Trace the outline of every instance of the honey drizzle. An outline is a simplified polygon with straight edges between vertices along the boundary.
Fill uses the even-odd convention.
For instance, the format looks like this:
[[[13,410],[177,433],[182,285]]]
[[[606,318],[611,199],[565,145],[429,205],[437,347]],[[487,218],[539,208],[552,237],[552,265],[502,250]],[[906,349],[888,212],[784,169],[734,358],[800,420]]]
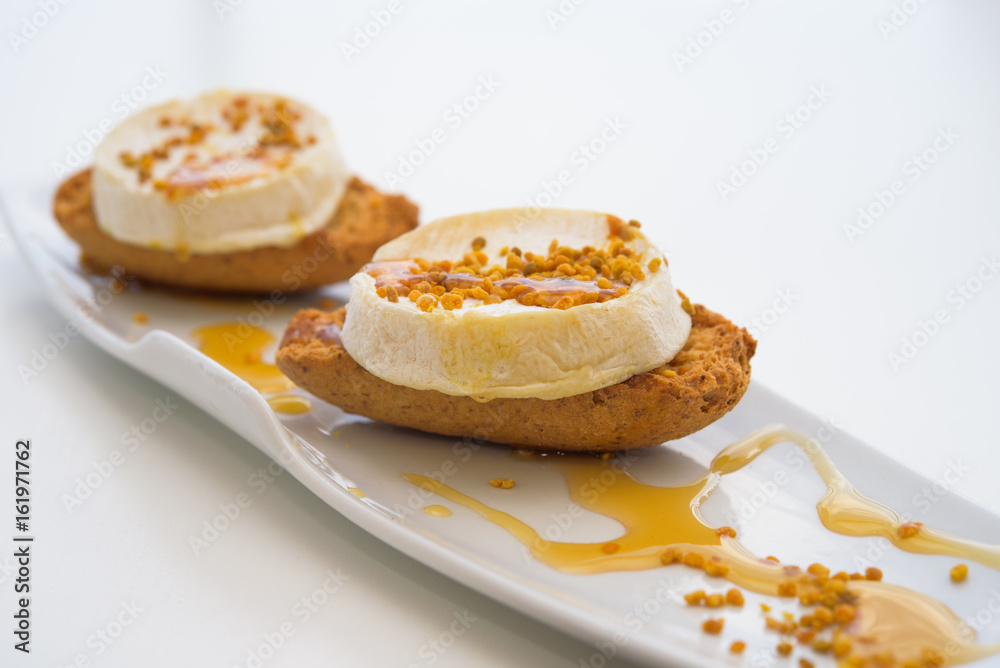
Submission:
[[[250,156],[231,152],[211,157],[200,162],[193,161],[180,164],[161,180],[154,181],[154,189],[162,191],[167,198],[173,201],[205,191],[215,192],[269,176],[287,165],[291,156],[286,154],[280,158]],[[238,165],[237,169],[227,169],[227,165]]]
[[[274,341],[274,337],[262,329],[243,323],[225,323],[196,329],[194,335],[199,341],[199,350],[251,385],[255,389],[265,394],[271,394],[289,391],[296,386],[273,365],[262,361],[263,351]]]
[[[625,527],[625,533],[609,542],[583,543],[549,541],[523,521],[495,509],[429,477],[407,473],[402,475],[408,482],[468,508],[512,534],[527,547],[535,559],[555,569],[574,574],[593,574],[613,571],[644,570],[663,566],[661,555],[669,548],[699,554],[706,559],[718,558],[730,567],[722,576],[743,588],[765,595],[777,595],[781,584],[803,573],[799,568],[757,558],[737,541],[707,524],[700,514],[700,505],[716,488],[724,476],[744,468],[778,442],[792,442],[803,450],[829,489],[816,508],[825,528],[846,536],[884,536],[906,552],[960,556],[1000,570],[1000,548],[955,537],[920,526],[915,535],[905,538],[900,535],[901,520],[895,512],[859,493],[839,471],[817,441],[782,425],[763,428],[727,447],[713,461],[708,472],[694,483],[676,487],[659,487],[638,482],[623,469],[614,472],[614,460],[574,456],[547,458],[565,477],[574,504],[616,520]],[[844,631],[856,641],[853,651],[861,657],[887,651],[908,658],[927,648],[944,653],[952,666],[1000,653],[1000,644],[976,645],[970,630],[943,603],[918,592],[882,582],[851,580],[847,587],[857,598],[858,616]],[[605,486],[600,494],[587,494],[588,483],[611,469],[617,476],[613,484]]]
[[[743,468],[775,444],[786,441],[794,442],[810,459],[815,469],[828,487],[828,492],[817,504],[819,518],[826,528],[836,533],[856,537],[879,536],[886,538],[900,549],[911,553],[943,555],[971,559],[1000,572],[1000,547],[957,538],[919,524],[905,525],[893,510],[859,493],[835,466],[818,442],[792,430],[776,426],[762,429],[728,447],[713,460],[710,470],[722,476]],[[903,526],[916,531],[912,536],[905,537],[900,533]]]
[[[536,305],[551,307],[562,297],[581,297],[589,293],[596,294],[595,302],[602,303],[623,295],[628,292],[630,286],[618,279],[608,279],[613,288],[601,288],[596,280],[573,277],[546,277],[534,278],[523,276],[510,276],[492,281],[493,285],[509,293],[518,286],[528,287],[526,291],[512,298],[523,304],[531,300],[526,295],[538,295]],[[361,269],[376,279],[376,289],[392,286],[404,297],[421,282],[436,283],[432,280],[434,272],[423,272],[414,261],[381,261],[367,264]],[[486,278],[463,272],[440,272],[443,277],[436,284],[441,284],[449,291],[454,289],[465,290],[484,287]]]

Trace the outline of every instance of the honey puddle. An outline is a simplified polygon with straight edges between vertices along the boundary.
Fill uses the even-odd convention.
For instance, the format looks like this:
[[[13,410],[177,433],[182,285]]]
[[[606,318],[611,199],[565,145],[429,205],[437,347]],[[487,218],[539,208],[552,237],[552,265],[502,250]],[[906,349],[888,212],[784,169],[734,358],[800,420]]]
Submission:
[[[742,469],[778,442],[792,442],[801,448],[829,488],[816,507],[826,529],[848,536],[883,536],[901,549],[913,553],[947,555],[971,559],[1000,571],[1000,548],[953,537],[917,524],[904,524],[895,512],[857,492],[834,465],[817,441],[782,426],[765,427],[726,448],[714,459],[706,475],[685,487],[660,487],[637,482],[613,459],[571,455],[545,458],[565,477],[572,501],[587,510],[615,519],[625,527],[624,534],[610,542],[580,543],[549,541],[527,524],[424,475],[404,474],[405,480],[474,511],[518,538],[537,560],[563,572],[580,574],[649,569],[681,561],[760,594],[796,597],[806,605],[823,601],[834,578],[755,557],[728,533],[704,522],[699,507],[726,475]],[[1000,652],[1000,644],[977,645],[969,628],[942,603],[919,592],[874,580],[845,578],[836,602],[849,601],[854,616],[833,632],[850,638],[850,649],[836,656],[890,661],[879,665],[958,665]],[[617,478],[599,494],[587,493],[589,482],[610,470]]]
[[[452,515],[452,511],[448,508],[444,506],[436,504],[432,504],[423,508],[423,512],[428,515],[433,517],[442,518],[447,517]]]
[[[307,413],[312,409],[312,405],[309,399],[295,394],[282,394],[267,398],[267,402],[272,409],[278,413],[299,415]]]
[[[293,383],[279,371],[275,365],[262,362],[263,351],[274,341],[274,337],[262,329],[242,323],[227,323],[195,329],[194,336],[199,340],[199,351],[214,360],[264,394],[272,394],[289,391],[295,387]]]

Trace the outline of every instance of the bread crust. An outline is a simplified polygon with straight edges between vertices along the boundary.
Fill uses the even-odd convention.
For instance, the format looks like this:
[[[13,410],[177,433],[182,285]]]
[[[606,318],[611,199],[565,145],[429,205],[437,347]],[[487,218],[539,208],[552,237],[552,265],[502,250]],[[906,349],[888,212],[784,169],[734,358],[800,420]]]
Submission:
[[[297,292],[348,279],[369,260],[377,247],[417,226],[419,208],[404,196],[383,194],[357,177],[352,177],[340,205],[325,227],[305,237],[297,244],[287,248],[265,247],[236,252],[182,255],[170,250],[155,250],[117,241],[98,227],[92,204],[91,173],[89,169],[71,176],[58,187],[53,204],[54,215],[63,229],[82,248],[85,266],[96,271],[106,271],[114,267],[123,267],[126,272],[144,280],[174,287],[232,293]]]
[[[559,399],[501,398],[486,402],[391,384],[369,373],[355,362],[341,345],[339,335],[347,309],[330,313],[312,309],[301,311],[292,318],[276,355],[277,365],[294,383],[318,397],[348,412],[391,424],[449,436],[468,437],[526,448],[568,451],[608,451],[653,446],[694,433],[728,413],[745,393],[750,379],[750,362],[757,344],[745,329],[739,328],[725,318],[699,305],[694,307],[692,331],[683,349],[668,363],[650,372],[638,374],[620,383],[594,391]]]

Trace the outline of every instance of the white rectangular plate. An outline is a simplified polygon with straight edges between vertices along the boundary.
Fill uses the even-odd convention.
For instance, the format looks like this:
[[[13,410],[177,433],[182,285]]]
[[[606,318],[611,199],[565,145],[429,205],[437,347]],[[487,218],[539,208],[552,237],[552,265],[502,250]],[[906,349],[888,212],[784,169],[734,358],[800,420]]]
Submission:
[[[315,305],[318,294],[293,298],[277,306],[251,300],[195,298],[152,289],[129,289],[117,295],[107,289],[109,279],[89,275],[79,269],[77,249],[61,232],[49,214],[51,190],[30,186],[5,188],[5,214],[27,260],[37,274],[53,306],[99,347],[190,399],[273,458],[334,509],[389,544],[445,574],[520,611],[593,644],[590,666],[604,665],[607,655],[621,655],[653,665],[691,666],[780,665],[773,652],[778,636],[766,632],[757,603],[767,599],[751,594],[742,612],[726,609],[727,628],[721,637],[704,635],[699,628],[706,611],[685,607],[682,594],[698,588],[719,588],[697,571],[677,565],[653,570],[585,576],[568,575],[536,562],[516,539],[468,509],[435,497],[426,498],[400,476],[405,472],[445,475],[449,484],[525,521],[542,533],[577,542],[613,539],[621,527],[607,518],[588,514],[567,523],[568,492],[558,474],[541,463],[512,460],[506,447],[488,445],[476,448],[467,442],[392,427],[352,416],[316,400],[309,414],[277,417],[259,393],[196,349],[192,331],[201,326],[239,321],[259,322],[278,339],[295,309]],[[848,572],[877,564],[891,581],[933,595],[966,619],[981,614],[1000,587],[999,573],[971,563],[969,583],[955,587],[946,575],[954,559],[906,554],[872,538],[849,538],[828,532],[819,522],[814,505],[826,490],[821,480],[795,453],[792,444],[778,445],[746,469],[726,478],[702,509],[712,525],[737,525],[744,545],[760,556],[775,554],[784,562],[805,565],[817,561]],[[757,384],[730,415],[692,437],[641,452],[630,470],[638,479],[658,484],[679,484],[697,478],[721,448],[762,425],[782,423],[821,439],[836,464],[860,491],[914,520],[983,542],[1000,543],[1000,518],[949,492],[931,504],[922,490],[934,484]],[[505,494],[482,483],[497,476],[516,478],[518,494]],[[430,517],[418,509],[433,502],[453,509],[449,518]],[[740,658],[729,653],[728,646],[737,637],[749,645]],[[1000,624],[992,624],[980,636],[980,641],[996,642]],[[341,300],[347,297],[343,286],[332,286],[323,295]],[[137,310],[150,316],[146,326],[132,321]]]

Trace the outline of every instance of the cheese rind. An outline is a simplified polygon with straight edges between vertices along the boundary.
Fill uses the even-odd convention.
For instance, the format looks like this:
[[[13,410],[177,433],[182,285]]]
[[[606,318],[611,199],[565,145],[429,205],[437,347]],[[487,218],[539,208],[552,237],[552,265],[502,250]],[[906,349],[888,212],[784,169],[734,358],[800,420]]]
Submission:
[[[664,364],[682,348],[690,332],[691,318],[683,309],[665,262],[658,271],[646,271],[644,280],[634,281],[625,295],[601,303],[581,304],[565,310],[523,305],[512,299],[489,305],[474,299],[465,299],[460,309],[423,312],[407,298],[394,303],[376,295],[376,279],[363,271],[351,278],[351,297],[342,334],[343,346],[356,362],[371,373],[393,384],[485,400],[502,397],[554,399],[600,389]],[[608,245],[611,228],[607,215],[580,211],[546,210],[528,223],[518,208],[457,216],[431,222],[380,247],[373,261],[415,259],[456,260],[469,251],[474,237],[487,239],[486,254],[493,255],[504,245],[544,255],[553,238],[562,246],[579,247]],[[643,267],[661,254],[638,229],[629,243]]]

